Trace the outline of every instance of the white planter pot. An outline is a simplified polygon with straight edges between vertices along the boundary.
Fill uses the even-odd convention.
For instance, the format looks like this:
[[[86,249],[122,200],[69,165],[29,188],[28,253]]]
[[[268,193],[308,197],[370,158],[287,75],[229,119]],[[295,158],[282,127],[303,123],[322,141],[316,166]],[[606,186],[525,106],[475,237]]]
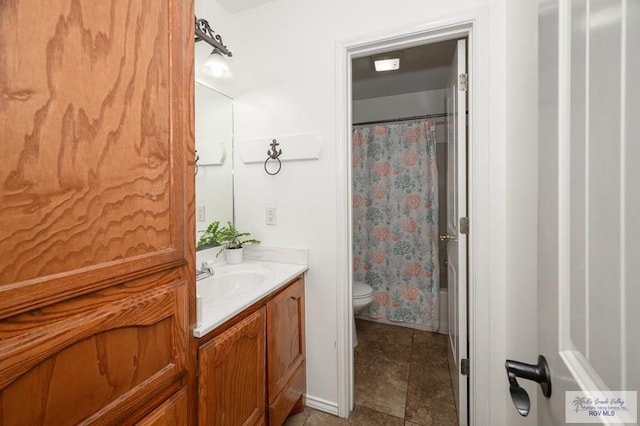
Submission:
[[[225,254],[226,262],[229,264],[237,264],[242,263],[243,259],[243,248],[231,249],[226,248],[228,249],[225,249]]]

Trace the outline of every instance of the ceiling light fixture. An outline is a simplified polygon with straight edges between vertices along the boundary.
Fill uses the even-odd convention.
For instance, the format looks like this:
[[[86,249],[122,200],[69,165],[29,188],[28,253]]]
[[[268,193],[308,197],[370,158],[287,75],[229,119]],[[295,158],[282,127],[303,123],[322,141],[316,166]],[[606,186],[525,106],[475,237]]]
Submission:
[[[398,70],[400,67],[400,63],[403,58],[403,51],[397,51],[393,52],[388,52],[381,54],[375,55],[370,57],[377,72],[382,72]]]
[[[211,54],[206,58],[199,70],[204,74],[218,78],[226,78],[231,77],[231,72],[228,63],[223,56],[232,57],[232,53],[228,49],[223,43],[221,36],[213,31],[207,20],[203,19],[198,19],[196,15],[195,20],[195,42],[204,41],[208,44],[213,47]]]
[[[400,65],[400,58],[392,58],[388,59],[379,59],[374,61],[375,70],[378,72],[390,71],[394,70],[398,70]]]

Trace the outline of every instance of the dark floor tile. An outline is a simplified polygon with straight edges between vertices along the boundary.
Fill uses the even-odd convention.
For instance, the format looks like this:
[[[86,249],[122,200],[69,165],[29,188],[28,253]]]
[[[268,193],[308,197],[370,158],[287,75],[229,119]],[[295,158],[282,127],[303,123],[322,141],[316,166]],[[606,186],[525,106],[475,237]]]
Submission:
[[[421,417],[412,421],[407,420],[405,424],[414,424],[420,426],[458,426],[456,411],[439,411],[435,412],[428,413]]]
[[[410,366],[409,362],[400,362],[380,355],[362,353],[355,359],[354,384],[354,404],[373,409],[397,417],[404,418]]]
[[[308,408],[302,413],[291,417],[285,422],[285,426],[319,425],[328,426],[336,425],[389,426],[457,426],[457,416],[447,362],[448,336],[363,320],[357,320],[359,343],[354,352],[354,410],[348,419],[342,419],[332,415]]]
[[[448,336],[435,333],[416,331],[414,333],[412,347],[412,361],[418,361],[423,360],[432,361],[431,364],[441,367],[448,368],[447,361],[447,354]]]
[[[285,421],[284,426],[331,426],[348,425],[350,421],[327,413],[307,407],[306,406],[303,412],[290,417]]]
[[[417,392],[410,390],[407,396],[406,414],[405,419],[418,424],[428,426],[432,424],[449,425],[456,425],[456,411],[452,396],[449,391],[434,390],[425,392]]]
[[[348,420],[350,425],[361,426],[404,426],[404,419],[396,417],[362,406],[356,405],[350,415]]]
[[[410,362],[413,330],[405,327],[383,324],[359,319],[355,321],[358,335],[358,346],[355,347],[354,355],[361,353],[383,356],[403,362]]]
[[[407,395],[405,419],[414,423],[425,426],[436,425],[456,425],[457,421],[454,397],[447,362],[447,340],[446,336],[429,333],[420,333],[415,334]]]

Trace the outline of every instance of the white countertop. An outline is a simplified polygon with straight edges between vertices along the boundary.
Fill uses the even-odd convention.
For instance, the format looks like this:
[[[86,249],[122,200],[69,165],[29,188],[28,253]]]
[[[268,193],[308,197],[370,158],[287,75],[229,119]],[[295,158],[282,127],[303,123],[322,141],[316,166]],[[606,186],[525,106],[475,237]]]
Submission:
[[[198,298],[198,325],[193,331],[194,337],[202,337],[261,299],[275,292],[296,277],[308,269],[307,264],[299,264],[250,259],[247,259],[239,265],[228,265],[223,262],[217,262],[214,266],[214,275],[196,282],[196,291]],[[239,278],[234,284],[234,278]]]

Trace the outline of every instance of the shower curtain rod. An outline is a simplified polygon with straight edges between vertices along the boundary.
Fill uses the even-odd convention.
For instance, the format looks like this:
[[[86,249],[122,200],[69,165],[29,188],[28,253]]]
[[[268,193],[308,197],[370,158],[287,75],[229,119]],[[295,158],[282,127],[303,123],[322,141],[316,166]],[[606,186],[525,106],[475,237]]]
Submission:
[[[445,113],[439,113],[437,114],[432,114],[416,116],[409,117],[405,117],[393,119],[380,120],[364,122],[357,123],[353,123],[354,126],[361,125],[365,125],[378,124],[405,121],[421,119],[435,118],[439,118],[446,117],[453,114]]]

